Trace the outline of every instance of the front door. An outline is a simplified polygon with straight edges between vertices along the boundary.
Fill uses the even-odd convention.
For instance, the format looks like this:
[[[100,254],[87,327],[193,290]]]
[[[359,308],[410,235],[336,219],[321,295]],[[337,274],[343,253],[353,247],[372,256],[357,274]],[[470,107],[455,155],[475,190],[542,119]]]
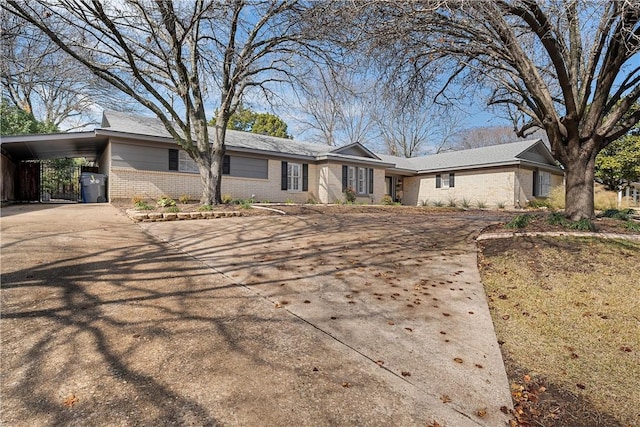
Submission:
[[[385,177],[385,181],[386,187],[385,194],[389,195],[394,201],[395,199],[395,187],[393,183],[393,177]]]

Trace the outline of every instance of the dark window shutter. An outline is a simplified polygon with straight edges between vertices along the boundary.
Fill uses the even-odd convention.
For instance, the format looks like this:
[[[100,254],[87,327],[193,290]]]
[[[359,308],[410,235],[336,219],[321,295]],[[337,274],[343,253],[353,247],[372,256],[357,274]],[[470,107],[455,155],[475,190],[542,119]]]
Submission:
[[[539,194],[539,171],[534,169],[533,174],[533,181],[532,192],[532,196],[537,197]]]
[[[442,175],[438,174],[436,176],[436,188],[441,188],[442,185],[441,180],[441,176]]]
[[[288,163],[284,160],[281,165],[281,190],[286,191],[288,188]]]
[[[342,189],[343,193],[347,188],[348,182],[348,166],[344,165],[342,167]]]
[[[303,177],[302,186],[302,191],[308,191],[308,164],[303,164],[302,167],[302,173]]]
[[[450,173],[449,176],[449,187],[452,188],[455,186],[455,182],[454,181],[455,175],[454,173]]]
[[[228,155],[224,155],[223,157],[222,170],[222,174],[225,175],[229,175],[230,173],[230,156]]]
[[[373,194],[374,190],[374,170],[373,168],[369,168],[368,171],[368,192],[369,194]]]
[[[169,149],[169,165],[168,169],[171,171],[178,171],[179,169],[179,150],[177,149]]]

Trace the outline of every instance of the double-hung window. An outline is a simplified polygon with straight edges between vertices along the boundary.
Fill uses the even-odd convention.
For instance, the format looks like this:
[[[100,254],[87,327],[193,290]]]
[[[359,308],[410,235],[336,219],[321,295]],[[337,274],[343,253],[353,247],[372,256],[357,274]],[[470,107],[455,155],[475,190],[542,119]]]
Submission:
[[[288,163],[288,171],[287,176],[288,182],[287,189],[290,191],[301,191],[301,165],[298,163]]]
[[[551,175],[549,172],[534,170],[533,175],[533,197],[549,197],[551,189]]]
[[[455,185],[455,174],[453,173],[450,173],[446,174],[437,174],[436,177],[436,188],[453,188]]]
[[[281,190],[286,191],[308,191],[308,179],[309,171],[308,164],[304,163],[302,164],[283,161],[281,171]]]
[[[349,166],[347,170],[348,172],[347,184],[347,188],[348,188],[354,191],[356,190],[356,172],[357,168],[353,166]]]
[[[186,151],[180,150],[179,153],[179,171],[182,172],[195,172],[195,173],[199,172],[197,165],[194,160],[190,157]]]
[[[368,170],[365,168],[358,168],[357,173],[358,173],[357,188],[357,193],[360,194],[367,194],[367,174]]]
[[[366,195],[373,194],[374,190],[374,170],[371,168],[366,168],[343,165],[342,168],[342,183],[343,191],[349,189],[360,195]]]

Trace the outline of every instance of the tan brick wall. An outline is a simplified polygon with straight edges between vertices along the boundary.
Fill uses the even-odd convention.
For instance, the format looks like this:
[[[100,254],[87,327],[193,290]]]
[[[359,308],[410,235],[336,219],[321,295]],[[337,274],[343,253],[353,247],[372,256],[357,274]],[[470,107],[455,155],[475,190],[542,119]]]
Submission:
[[[318,180],[318,201],[322,203],[339,203],[344,201],[344,195],[342,191],[342,163],[326,163],[318,166],[319,179]],[[365,204],[380,203],[385,193],[385,170],[382,168],[374,168],[374,190],[372,196],[356,196],[356,202]]]
[[[518,190],[516,190],[516,196],[519,197],[520,205],[524,208],[533,197],[533,169],[525,168],[520,168],[516,173],[518,180]],[[551,187],[550,194],[554,188],[564,185],[564,176],[551,173]]]
[[[120,198],[130,198],[135,195],[153,199],[165,195],[176,199],[185,193],[195,200],[200,198],[202,191],[202,186],[199,174],[172,172],[144,171],[128,168],[112,168],[109,177],[109,195],[111,199]],[[228,194],[235,199],[248,199],[253,195],[259,201],[282,202],[289,200],[299,203],[304,203],[310,198],[317,198],[317,165],[309,164],[309,191],[282,191],[280,178],[281,172],[281,162],[276,160],[268,160],[268,173],[269,179],[258,179],[223,176],[221,186],[222,194]]]
[[[448,204],[450,200],[455,200],[459,206],[465,198],[475,207],[478,201],[485,203],[489,207],[504,203],[508,207],[514,206],[514,184],[515,174],[513,168],[497,168],[472,171],[455,172],[455,186],[451,188],[435,188],[436,174],[431,174],[414,177],[404,177],[403,182],[403,189],[404,193],[403,204],[408,205],[418,205],[427,200],[430,205],[437,201]]]

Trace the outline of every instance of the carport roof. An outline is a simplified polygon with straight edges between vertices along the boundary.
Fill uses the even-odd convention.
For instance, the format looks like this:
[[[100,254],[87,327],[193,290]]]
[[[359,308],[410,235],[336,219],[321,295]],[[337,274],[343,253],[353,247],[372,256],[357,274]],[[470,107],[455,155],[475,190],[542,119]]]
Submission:
[[[94,130],[83,132],[48,134],[4,136],[0,139],[0,145],[3,153],[7,155],[15,161],[30,160],[38,160],[60,158],[70,158],[85,157],[94,161],[101,154],[107,145],[108,137]]]

